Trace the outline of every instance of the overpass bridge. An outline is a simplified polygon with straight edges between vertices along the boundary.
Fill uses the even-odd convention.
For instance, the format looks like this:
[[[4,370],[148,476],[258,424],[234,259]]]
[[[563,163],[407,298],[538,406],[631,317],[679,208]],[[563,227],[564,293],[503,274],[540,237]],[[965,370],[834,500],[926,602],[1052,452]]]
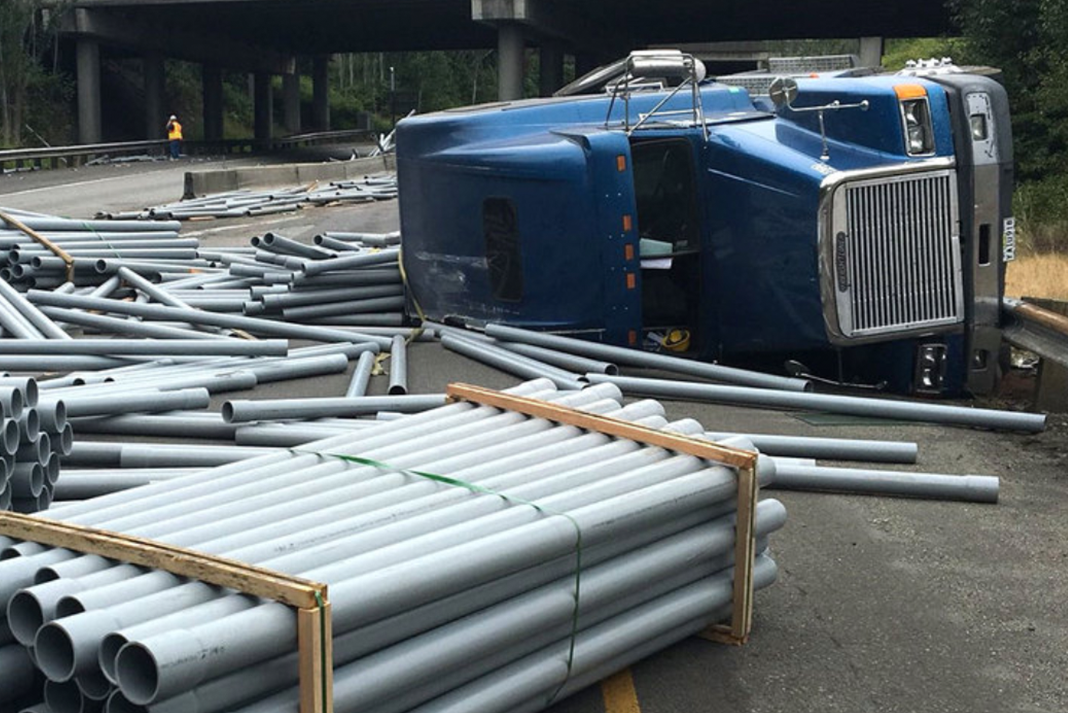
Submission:
[[[193,61],[202,65],[205,139],[222,138],[223,70],[247,71],[254,75],[255,137],[270,138],[271,76],[282,75],[286,129],[329,129],[328,63],[331,53],[495,48],[498,52],[499,87],[502,100],[521,95],[525,49],[531,45],[540,52],[540,85],[545,94],[562,84],[565,53],[574,56],[580,72],[639,47],[670,44],[808,38],[931,36],[951,31],[950,15],[940,2],[897,0],[876,4],[844,0],[669,0],[663,4],[637,0],[288,0],[76,0],[62,20],[61,33],[76,44],[80,142],[101,142],[100,62],[102,52],[143,58],[146,137],[157,138],[164,115],[164,58]],[[298,66],[311,64],[313,84],[312,127],[301,127]]]

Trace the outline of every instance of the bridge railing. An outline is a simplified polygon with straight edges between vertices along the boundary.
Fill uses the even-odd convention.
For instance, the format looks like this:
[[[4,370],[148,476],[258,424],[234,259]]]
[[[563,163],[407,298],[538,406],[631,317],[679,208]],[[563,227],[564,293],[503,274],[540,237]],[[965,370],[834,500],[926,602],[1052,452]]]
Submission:
[[[70,167],[76,167],[104,157],[117,158],[149,154],[165,155],[169,144],[166,139],[154,140],[86,144],[57,147],[0,150],[0,165],[5,171]],[[275,151],[354,140],[374,142],[375,134],[367,130],[343,130],[335,131],[305,133],[263,141],[254,139],[196,140],[183,141],[183,153],[190,155],[231,155]]]

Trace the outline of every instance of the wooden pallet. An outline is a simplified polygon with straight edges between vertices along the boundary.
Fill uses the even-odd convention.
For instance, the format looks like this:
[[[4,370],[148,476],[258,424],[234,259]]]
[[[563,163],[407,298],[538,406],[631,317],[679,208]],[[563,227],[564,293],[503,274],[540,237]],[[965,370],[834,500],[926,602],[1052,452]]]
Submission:
[[[333,680],[331,611],[326,585],[279,573],[251,565],[125,534],[9,512],[0,512],[0,534],[17,539],[109,558],[198,580],[289,605],[297,610],[301,713],[333,713]]]

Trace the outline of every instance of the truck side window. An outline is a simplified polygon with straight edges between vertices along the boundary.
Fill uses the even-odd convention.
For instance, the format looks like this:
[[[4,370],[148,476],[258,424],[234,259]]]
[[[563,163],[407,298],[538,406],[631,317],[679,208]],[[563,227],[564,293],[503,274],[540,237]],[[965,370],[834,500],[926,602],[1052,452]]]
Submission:
[[[699,241],[695,195],[695,180],[691,145],[684,141],[667,140],[636,143],[632,145],[635,190],[641,236],[672,243],[674,251],[696,250]]]
[[[496,300],[516,302],[522,300],[523,286],[520,243],[516,206],[512,200],[504,198],[486,198],[483,203],[483,229],[485,241],[485,252],[491,289]]]

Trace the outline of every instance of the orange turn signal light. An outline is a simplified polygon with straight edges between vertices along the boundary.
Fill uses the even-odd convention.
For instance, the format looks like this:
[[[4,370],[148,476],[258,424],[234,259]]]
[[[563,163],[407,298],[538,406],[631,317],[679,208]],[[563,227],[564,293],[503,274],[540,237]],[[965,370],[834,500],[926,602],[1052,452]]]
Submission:
[[[894,86],[894,90],[899,100],[903,100],[923,98],[927,96],[927,92],[924,86],[917,84],[899,84]]]

